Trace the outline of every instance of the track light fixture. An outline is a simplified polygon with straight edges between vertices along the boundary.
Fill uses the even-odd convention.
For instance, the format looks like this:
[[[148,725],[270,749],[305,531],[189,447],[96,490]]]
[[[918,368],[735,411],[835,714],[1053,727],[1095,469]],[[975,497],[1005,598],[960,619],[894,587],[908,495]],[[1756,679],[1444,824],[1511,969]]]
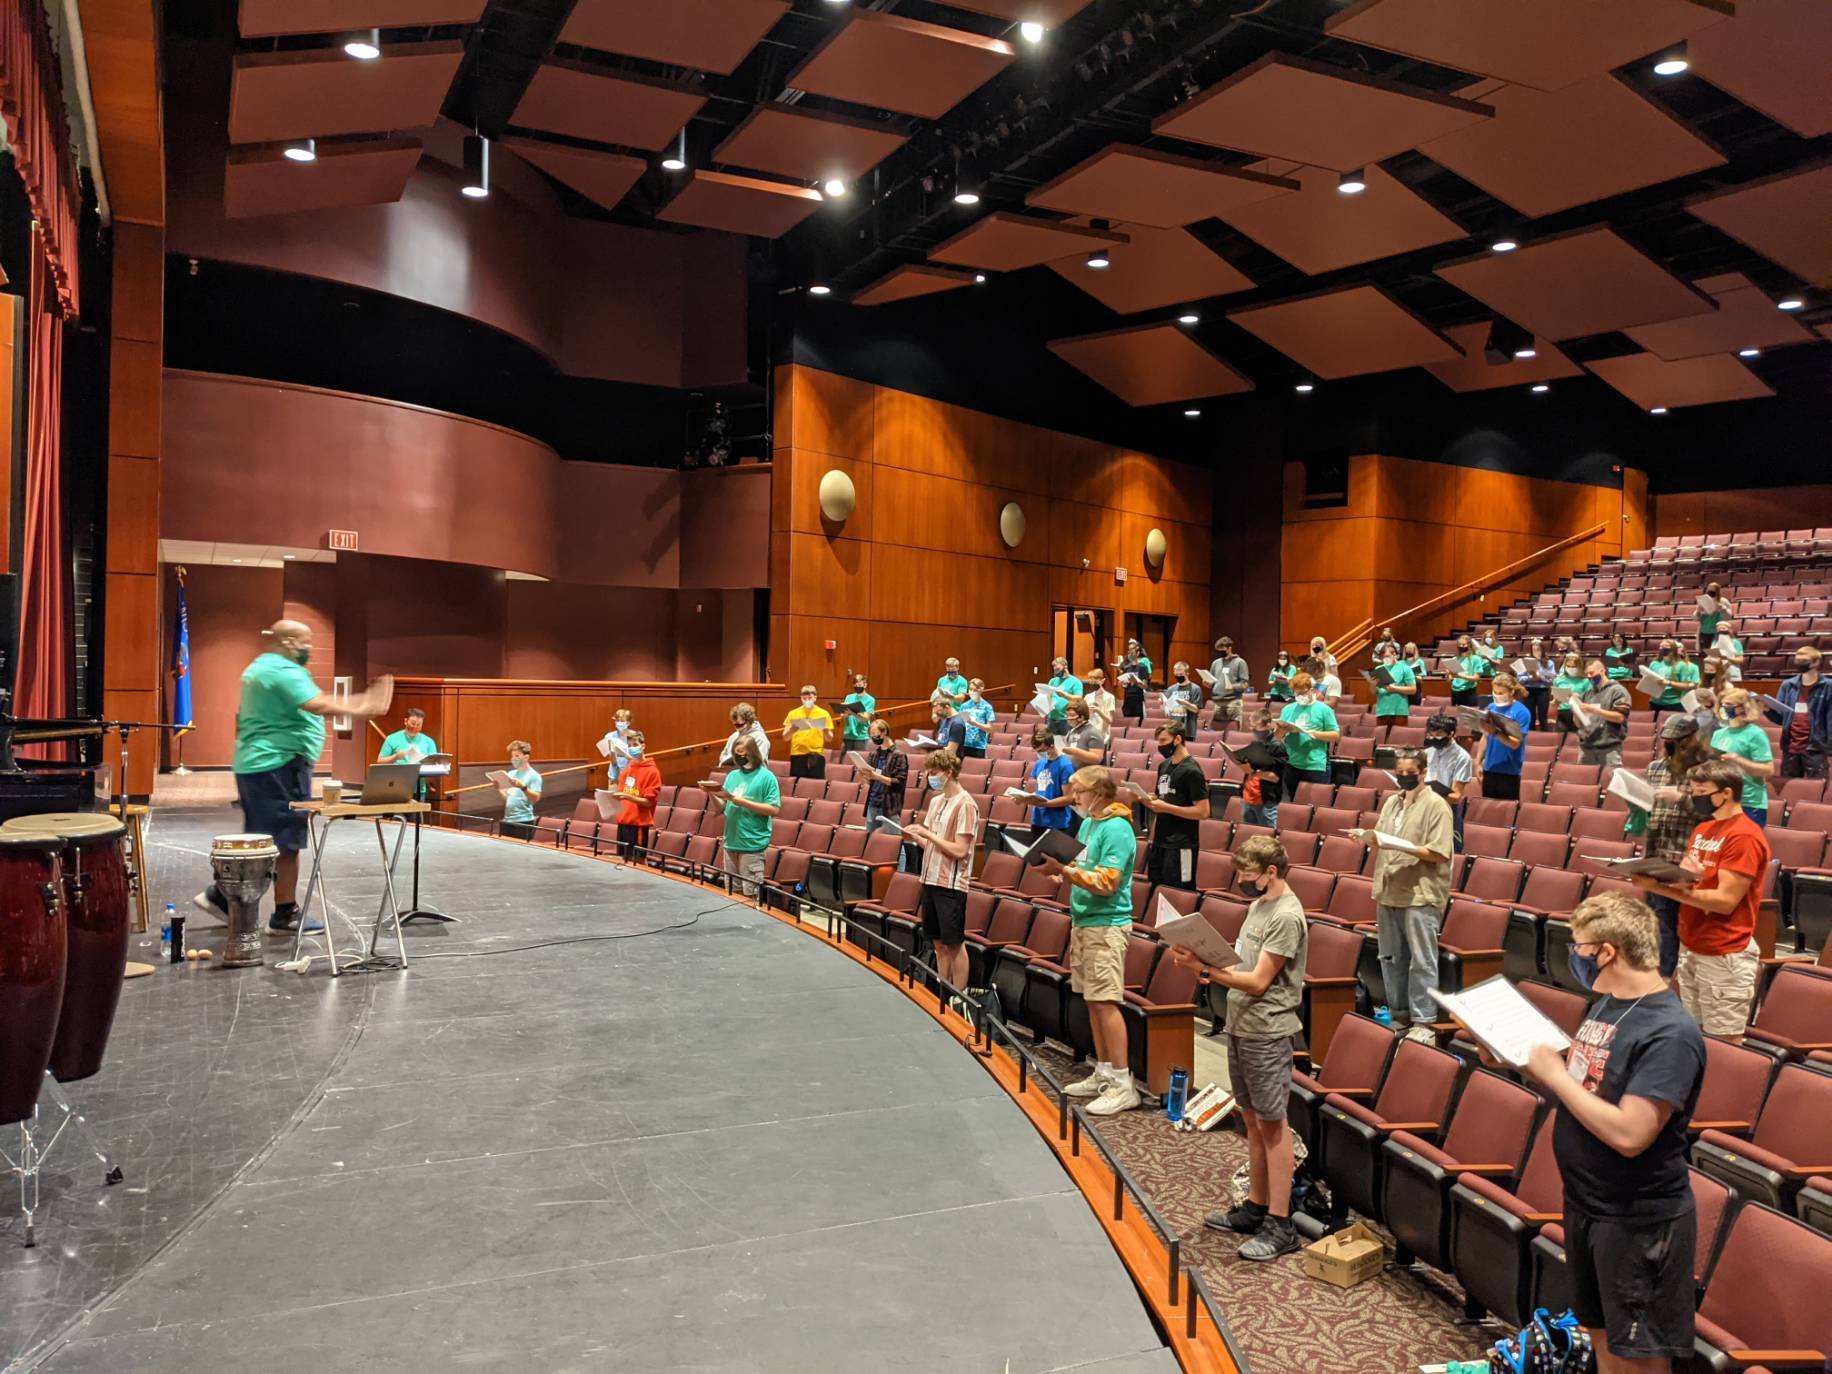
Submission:
[[[836,177],[829,177],[822,182],[821,189],[823,195],[829,199],[837,199],[845,196],[849,190],[847,184],[843,179]]]
[[[1546,393],[1550,390],[1548,383],[1538,383],[1531,386],[1531,391],[1536,394],[1541,394]]]
[[[1019,27],[1020,36],[1027,42],[1031,44],[1040,44],[1044,39],[1046,30],[1042,23],[1035,21],[1023,21]]]
[[[490,193],[490,144],[487,138],[474,134],[465,137],[463,149],[464,165],[464,179],[461,185],[461,193],[468,198],[479,199],[487,198]]]
[[[1295,384],[1294,391],[1300,394],[1311,394],[1315,389],[1314,381],[1308,378],[1304,378]]]
[[[1758,357],[1761,351],[1758,347],[1747,347],[1738,350],[1738,356],[1745,359]]]
[[[1097,249],[1090,253],[1086,261],[1086,266],[1091,269],[1098,270],[1103,270],[1111,266],[1111,257],[1106,249]]]
[[[1651,407],[1649,413],[1656,416],[1661,416],[1668,413],[1668,408],[1664,405]]]
[[[1185,409],[1183,413],[1186,418],[1199,418],[1202,412],[1199,408],[1191,407]]]
[[[351,35],[344,43],[343,50],[347,56],[357,60],[368,61],[378,59],[382,52],[379,28],[372,28]]]
[[[1343,195],[1355,195],[1364,192],[1367,187],[1365,169],[1356,169],[1340,173],[1337,190]]]
[[[984,284],[987,280],[986,274],[982,272],[976,272],[974,275],[974,284]]]
[[[1670,77],[1683,73],[1689,69],[1689,60],[1685,43],[1681,43],[1661,54],[1654,64],[1653,71],[1657,76]]]
[[[308,138],[289,145],[283,149],[283,156],[293,162],[302,164],[311,163],[316,160],[315,138]]]
[[[667,156],[663,158],[660,164],[663,169],[672,172],[684,171],[687,167],[686,150],[686,131],[684,126],[679,132],[675,149]]]

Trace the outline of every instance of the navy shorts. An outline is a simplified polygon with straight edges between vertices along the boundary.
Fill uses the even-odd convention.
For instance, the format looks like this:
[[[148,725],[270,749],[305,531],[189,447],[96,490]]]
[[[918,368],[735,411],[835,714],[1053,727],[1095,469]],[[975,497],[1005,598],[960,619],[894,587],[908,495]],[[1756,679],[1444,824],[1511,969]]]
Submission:
[[[277,847],[283,851],[296,852],[308,846],[308,829],[305,813],[291,809],[291,802],[307,800],[311,797],[312,763],[300,756],[272,770],[235,775],[239,803],[247,832],[271,835]]]

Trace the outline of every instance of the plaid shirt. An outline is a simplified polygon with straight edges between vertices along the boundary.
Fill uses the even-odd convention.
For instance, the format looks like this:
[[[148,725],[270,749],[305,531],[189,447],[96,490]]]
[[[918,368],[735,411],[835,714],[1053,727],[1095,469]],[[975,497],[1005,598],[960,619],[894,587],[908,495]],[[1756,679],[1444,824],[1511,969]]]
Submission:
[[[1697,822],[1683,796],[1680,802],[1656,801],[1648,817],[1645,856],[1678,863],[1686,853],[1692,832]],[[1674,785],[1669,765],[1665,757],[1656,757],[1646,770],[1646,776],[1656,790]]]
[[[893,746],[880,749],[875,749],[866,757],[872,768],[889,776],[893,781],[888,784],[874,781],[869,784],[868,801],[879,808],[880,812],[894,816],[901,812],[904,802],[908,771],[908,758]]]

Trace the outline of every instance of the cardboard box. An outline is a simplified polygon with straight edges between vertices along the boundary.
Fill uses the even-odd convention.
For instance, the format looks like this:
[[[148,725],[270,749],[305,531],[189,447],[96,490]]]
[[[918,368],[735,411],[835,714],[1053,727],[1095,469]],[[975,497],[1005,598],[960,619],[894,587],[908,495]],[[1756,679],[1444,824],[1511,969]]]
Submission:
[[[1344,1288],[1351,1287],[1381,1272],[1385,1262],[1385,1252],[1381,1241],[1363,1224],[1355,1223],[1304,1248],[1300,1255],[1301,1268],[1307,1275]]]

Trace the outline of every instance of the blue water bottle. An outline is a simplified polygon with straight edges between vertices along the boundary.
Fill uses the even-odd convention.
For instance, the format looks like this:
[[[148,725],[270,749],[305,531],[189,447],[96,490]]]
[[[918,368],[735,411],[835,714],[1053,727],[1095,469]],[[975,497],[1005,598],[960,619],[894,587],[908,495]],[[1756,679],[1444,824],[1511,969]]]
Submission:
[[[1373,1015],[1375,1020],[1380,1024],[1388,1029],[1392,1029],[1392,1016],[1388,1007],[1384,1004],[1375,1007]]]
[[[1187,1099],[1188,1075],[1187,1070],[1179,1067],[1172,1070],[1165,1099],[1166,1113],[1170,1122],[1176,1123],[1182,1120]]]

